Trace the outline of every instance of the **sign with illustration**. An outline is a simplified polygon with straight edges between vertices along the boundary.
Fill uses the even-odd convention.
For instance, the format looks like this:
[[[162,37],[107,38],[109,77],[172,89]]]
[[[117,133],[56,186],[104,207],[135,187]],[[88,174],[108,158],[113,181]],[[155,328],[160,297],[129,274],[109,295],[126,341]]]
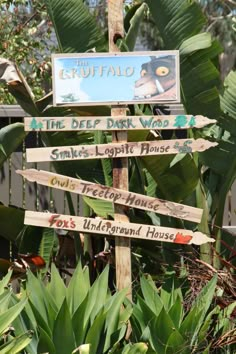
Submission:
[[[215,146],[219,144],[203,139],[174,139],[172,140],[146,141],[140,142],[118,143],[106,144],[86,145],[64,146],[56,147],[36,148],[26,149],[26,156],[27,162],[59,161],[74,160],[99,159],[100,158],[111,158],[126,157],[139,156],[146,157],[144,156],[161,155],[183,153],[190,153],[198,151],[200,152]]]
[[[200,232],[195,232],[185,229],[179,229],[149,225],[147,225],[125,222],[121,222],[82,217],[67,215],[49,213],[26,211],[25,213],[24,224],[28,225],[76,231],[94,234],[98,234],[110,236],[115,236],[149,240],[175,243],[182,244],[190,244],[201,245],[208,242],[216,242],[213,238],[208,237],[204,234]]]
[[[126,206],[140,209],[150,211],[161,214],[179,218],[197,223],[201,222],[201,219],[203,210],[201,209],[177,203],[143,195],[115,188],[93,183],[86,181],[58,174],[46,171],[33,169],[28,169],[24,170],[17,170],[16,172],[24,177],[31,182],[36,182],[39,184],[87,196]]]
[[[108,131],[121,130],[145,130],[156,129],[160,130],[171,129],[182,129],[201,128],[209,124],[215,123],[216,119],[209,119],[206,117],[199,115],[195,116],[182,114],[184,115],[165,115],[159,116],[155,115],[151,116],[138,116],[100,117],[101,116],[88,117],[24,117],[24,123],[25,131],[78,131],[80,130],[85,131],[104,130]]]
[[[115,104],[122,105],[130,103],[134,103],[176,102],[180,102],[179,65],[179,51],[155,51],[153,52],[143,52],[137,53],[133,52],[119,53],[92,53],[70,54],[56,54],[52,55],[53,93],[54,105],[65,105],[69,106],[88,105]]]

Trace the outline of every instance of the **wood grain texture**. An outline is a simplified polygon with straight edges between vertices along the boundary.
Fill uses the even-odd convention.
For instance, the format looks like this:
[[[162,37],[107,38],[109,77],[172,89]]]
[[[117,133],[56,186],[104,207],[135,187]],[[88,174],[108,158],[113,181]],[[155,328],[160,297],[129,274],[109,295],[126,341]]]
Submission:
[[[195,116],[189,115],[163,115],[159,116],[155,115],[151,116],[130,116],[122,115],[114,116],[107,117],[98,116],[84,117],[24,117],[24,123],[25,131],[89,131],[104,130],[108,131],[127,130],[152,130],[150,129],[162,130],[175,129],[173,130],[182,129],[201,128],[209,124],[213,124],[217,121],[200,115]]]
[[[130,238],[121,237],[119,238],[115,237],[116,273],[116,285],[119,290],[127,288],[127,297],[132,301],[132,281],[131,258],[131,243]],[[123,0],[108,0],[108,23],[109,45],[109,52],[120,52],[116,45],[117,38],[123,38],[124,34],[123,15]],[[121,159],[113,159],[113,187],[122,189],[123,190],[128,190],[128,157],[124,157]],[[119,205],[115,205],[115,213],[114,217],[117,222],[127,223],[129,220],[126,214],[126,209]],[[114,144],[119,143],[127,143],[127,131],[118,131],[112,133],[112,141]],[[126,116],[126,107],[111,107],[111,116],[113,117]]]
[[[218,145],[217,143],[202,139],[184,139],[162,140],[154,141],[132,142],[127,143],[127,132],[123,131],[113,132],[113,144],[82,145],[38,148],[26,149],[26,156],[27,162],[59,161],[74,160],[100,159],[103,158],[113,158],[137,156],[146,157],[144,156],[162,155],[182,153],[188,153],[205,151],[205,150]],[[120,162],[116,161],[116,166],[123,166],[127,165],[127,162]]]
[[[44,213],[40,212],[26,211],[25,214],[24,224],[29,225],[61,229],[71,230],[96,234],[106,235],[111,237],[114,236],[118,236],[118,238],[131,238],[174,243],[183,244],[191,244],[200,245],[209,242],[214,242],[215,240],[200,232],[193,232],[192,230],[171,228],[167,227],[161,227],[157,226],[132,223],[121,221],[102,220],[99,218],[94,219],[90,218],[67,215],[51,213]],[[127,264],[122,264],[124,268]]]
[[[16,172],[26,178],[28,181],[54,188],[95,198],[107,201],[112,203],[154,212],[161,214],[199,223],[201,220],[203,210],[198,208],[181,204],[147,196],[131,192],[118,188],[110,187],[74,178],[59,174],[41,170],[28,169],[26,170],[17,170]]]

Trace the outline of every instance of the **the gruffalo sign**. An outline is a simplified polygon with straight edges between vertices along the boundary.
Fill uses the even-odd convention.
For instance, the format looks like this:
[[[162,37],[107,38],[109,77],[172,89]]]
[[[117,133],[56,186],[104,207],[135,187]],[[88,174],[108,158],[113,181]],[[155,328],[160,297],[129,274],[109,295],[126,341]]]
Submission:
[[[58,54],[52,55],[53,73],[53,89],[54,105],[81,105],[118,104],[154,102],[179,102],[180,98],[179,89],[179,56],[178,51],[161,51],[155,52],[142,52],[138,54],[134,52],[122,54],[123,53]]]

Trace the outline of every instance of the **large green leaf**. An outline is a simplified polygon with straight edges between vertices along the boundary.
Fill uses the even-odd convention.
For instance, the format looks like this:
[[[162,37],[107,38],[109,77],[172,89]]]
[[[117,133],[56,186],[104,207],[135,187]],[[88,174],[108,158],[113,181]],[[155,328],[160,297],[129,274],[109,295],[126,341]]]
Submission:
[[[201,291],[192,305],[191,309],[183,321],[180,327],[180,332],[183,337],[189,340],[191,346],[198,343],[198,335],[201,328],[205,323],[206,315],[209,310],[216,288],[217,276],[214,276]],[[210,326],[209,322],[206,323]]]
[[[1,293],[0,300],[0,315],[6,311],[8,309],[11,297],[11,292],[7,291],[9,292],[6,292],[2,294]]]
[[[218,146],[215,148],[208,151],[202,152],[200,155],[200,161],[211,168],[217,173],[225,177],[226,173],[229,169],[229,166],[231,166],[235,163],[236,141],[235,127],[236,105],[236,96],[235,92],[236,84],[236,73],[232,72],[226,77],[224,84],[224,89],[222,93],[220,102],[223,112],[219,119],[219,125],[224,129],[228,130],[228,132],[222,132],[222,128],[216,127],[214,129],[206,130],[206,133],[204,132],[207,136],[212,135],[218,142]],[[231,184],[235,177],[235,169],[229,177]]]
[[[50,338],[50,334],[44,330],[44,329],[39,326],[39,344],[37,350],[38,350],[37,353],[45,353],[47,352],[51,354],[56,354],[56,352],[54,344],[51,337]]]
[[[165,353],[165,351],[166,345],[169,339],[173,332],[177,330],[175,327],[173,322],[168,314],[164,308],[163,308],[158,317],[157,317],[152,321],[150,323],[150,330],[153,346],[157,353]]]
[[[112,296],[105,305],[106,310],[107,308],[107,313],[105,325],[106,337],[104,343],[104,352],[106,352],[111,346],[115,344],[116,341],[113,335],[119,328],[122,332],[122,326],[125,324],[121,322],[121,317],[120,315],[121,311],[121,307],[125,300],[125,298],[127,294],[127,289],[123,289]]]
[[[232,71],[231,71],[226,78],[224,82],[224,89],[223,93],[221,97],[221,107],[224,114],[219,120],[219,124],[225,129],[229,131],[234,135],[235,135],[236,123],[236,72]]]
[[[15,123],[8,125],[1,129],[0,132],[0,167],[2,166],[5,160],[9,157],[11,153],[15,151],[17,148],[23,141],[26,135],[24,131],[24,124],[22,123]]]
[[[201,93],[203,86],[205,91],[215,86],[219,86],[220,81],[219,74],[218,70],[214,66],[210,60],[199,63],[190,70],[186,71],[184,63],[182,64],[181,73],[181,81],[182,87],[185,95],[185,99],[187,102],[188,97],[193,97]],[[191,81],[191,78],[195,79]]]
[[[95,287],[95,283],[97,283],[97,288],[93,295],[95,298],[96,296],[96,305],[93,309],[90,316],[91,320],[92,323],[97,314],[104,305],[109,295],[108,279],[109,273],[109,266],[107,265],[106,267],[96,280],[92,288],[93,290]]]
[[[52,263],[51,268],[51,277],[50,281],[47,285],[47,288],[49,292],[53,298],[58,308],[58,310],[60,309],[63,302],[66,296],[66,287],[54,263]]]
[[[132,16],[133,17],[129,16],[129,12],[126,16],[129,18],[129,26],[128,31],[125,38],[125,41],[130,51],[133,51],[139,31],[140,27],[140,22],[141,24],[146,8],[146,4],[144,3],[140,5],[137,5],[134,7],[136,11],[134,12],[135,11],[131,8],[130,12],[132,12]]]
[[[82,268],[81,262],[78,262],[77,266],[69,283],[67,290],[67,300],[71,315],[72,313],[73,315],[80,305],[84,300],[90,288],[90,283],[88,267]]]
[[[207,313],[208,312],[213,299],[213,297],[215,293],[217,281],[217,275],[214,275],[210,281],[203,288],[197,297],[193,304],[192,308],[196,307],[199,313],[201,313],[201,318],[200,316],[199,321],[195,329],[195,333],[193,335],[191,339],[191,344],[193,344],[196,339],[196,338],[201,327],[204,323],[205,318]]]
[[[156,314],[151,310],[149,306],[142,297],[138,297],[137,302],[137,306],[139,310],[140,308],[141,313],[139,311],[135,311],[135,307],[133,313],[133,314],[140,323],[139,324],[144,330],[145,336],[147,336],[147,331],[145,334],[145,328],[147,325],[149,328],[150,321],[151,321],[157,317],[160,314],[158,306],[155,310],[156,312]],[[142,318],[141,323],[139,316],[141,315],[142,312]],[[142,339],[144,339],[143,336],[143,332],[142,335]]]
[[[102,351],[98,349],[99,345],[99,341],[100,342],[104,340],[104,334],[103,330],[106,317],[106,314],[103,309],[97,316],[92,323],[91,326],[88,331],[85,341],[85,343],[87,343],[91,344],[91,347],[89,353],[92,354],[98,354],[102,353]]]
[[[97,313],[106,300],[108,290],[107,286],[108,278],[108,268],[106,268],[103,272],[96,280],[92,286],[89,290],[87,299],[85,315],[84,316],[83,324],[83,328],[86,328],[87,324],[91,321],[93,321]]]
[[[11,278],[12,272],[12,270],[8,270],[10,271],[1,279],[0,284],[0,295],[4,293],[5,292],[5,288],[6,288]]]
[[[106,186],[112,186],[112,160],[110,159],[101,159],[101,163],[104,175],[105,182]],[[101,131],[97,131],[95,132],[94,133],[94,143],[97,144],[103,144],[107,143],[107,139],[105,134]]]
[[[196,35],[191,37],[183,42],[179,49],[180,53],[182,56],[188,54],[189,54],[197,50],[208,48],[212,45],[211,33],[201,33],[200,34],[196,34]]]
[[[197,3],[184,0],[171,1],[167,0],[158,0],[154,1],[150,0],[146,0],[153,18],[156,24],[164,42],[165,49],[175,49],[179,48],[183,41],[192,36],[196,35],[202,28],[205,22],[205,18],[200,8]]]
[[[46,325],[46,330],[48,330],[48,326],[52,330],[57,311],[57,308],[53,298],[52,297],[45,287],[42,281],[34,276],[31,271],[28,271],[27,275],[26,290],[30,297],[30,302],[36,318],[37,318],[38,314],[43,320],[43,324]]]
[[[181,323],[183,319],[184,312],[183,305],[183,300],[178,296],[175,302],[171,308],[170,307],[169,314],[177,329],[178,328],[179,328]]]
[[[112,203],[102,200],[95,199],[88,197],[83,197],[84,200],[98,216],[105,218],[107,218],[110,216],[114,217],[114,208]]]
[[[0,335],[2,335],[8,328],[12,322],[20,313],[22,311],[28,300],[29,299],[23,299],[22,301],[8,309],[3,313],[0,316]]]
[[[86,324],[84,320],[86,311],[86,310],[88,299],[88,293],[87,295],[80,305],[79,305],[77,309],[73,314],[72,318],[72,322],[74,330],[75,338],[77,345],[80,345],[85,342],[84,341],[87,331],[88,325],[88,321]]]
[[[119,350],[111,350],[110,353],[119,354],[135,354],[140,353],[138,354],[150,353],[150,354],[154,352],[151,352],[146,343],[137,343],[133,344],[128,344],[124,346],[125,347]]]
[[[59,0],[44,0],[49,14],[53,23],[59,45],[62,52],[78,53],[85,52],[93,48],[99,49],[105,45],[104,37],[96,22],[96,21],[92,14],[90,13],[88,8],[82,0],[73,0],[69,1]]]
[[[42,237],[40,245],[39,252],[40,255],[44,260],[46,264],[45,268],[42,270],[42,274],[44,274],[47,272],[49,265],[51,262],[53,249],[55,244],[55,233],[54,229],[45,228],[43,231]],[[54,266],[54,264],[51,265]]]
[[[186,342],[186,341],[182,336],[176,329],[169,337],[166,344],[165,354],[171,354],[174,352],[184,354],[188,354],[190,349],[189,348]]]
[[[162,300],[167,311],[169,311],[176,302],[178,298],[182,299],[183,298],[182,293],[178,279],[176,279],[176,275],[174,271],[170,270],[171,271],[166,271],[164,280],[165,280],[163,285],[161,289],[160,296]]]
[[[1,354],[10,354],[8,353],[15,354],[20,353],[22,349],[23,349],[31,342],[32,336],[32,331],[29,331],[25,333],[7,342],[7,343],[0,346],[0,350]]]
[[[55,346],[56,352],[62,354],[66,354],[71,353],[76,346],[73,330],[71,317],[68,305],[66,300],[65,298],[55,320],[53,331],[53,342]]]
[[[221,50],[219,45],[216,41],[212,41],[208,33],[200,33],[205,22],[205,19],[199,4],[185,0],[172,1],[164,0],[159,0],[155,1],[147,0],[147,3],[160,33],[163,39],[165,49],[180,49],[181,62],[180,69],[182,96],[182,101],[187,111],[191,114],[201,114],[215,118],[219,117],[220,113],[219,94],[216,88],[220,83],[220,76],[213,62]]]
[[[142,158],[142,162],[157,184],[158,189],[160,190],[164,199],[176,201],[180,201],[187,197],[191,192],[195,189],[198,182],[199,175],[195,163],[193,159],[190,155],[185,155],[181,154],[176,156],[174,159],[170,157],[166,162],[162,157]]]
[[[27,354],[36,354],[37,352],[38,340],[38,325],[34,317],[31,309],[28,303],[27,303],[24,309],[17,317],[13,322],[12,325],[14,328],[14,332],[16,336],[17,337],[28,331],[29,329],[32,330],[33,334],[30,342],[27,346],[26,350]],[[19,299],[15,296],[13,298],[12,296],[14,304],[15,303],[19,303]]]
[[[140,281],[141,287],[144,299],[147,305],[148,305],[155,315],[156,316],[158,316],[161,311],[163,307],[163,303],[160,297],[157,292],[157,290],[153,281],[152,281],[150,277],[148,281],[144,276],[140,279]]]
[[[186,317],[184,319],[179,329],[180,334],[186,339],[186,340],[191,341],[194,335],[194,338],[197,333],[198,333],[197,330],[200,319],[202,315],[202,311],[198,310],[195,306],[194,308],[190,310]]]

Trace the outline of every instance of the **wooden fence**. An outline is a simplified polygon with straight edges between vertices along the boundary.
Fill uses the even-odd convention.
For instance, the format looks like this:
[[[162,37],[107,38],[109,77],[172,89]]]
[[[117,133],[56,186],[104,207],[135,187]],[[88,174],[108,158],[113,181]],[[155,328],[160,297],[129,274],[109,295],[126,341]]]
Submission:
[[[67,201],[65,197],[65,192],[33,183],[25,182],[21,176],[15,173],[16,169],[33,168],[52,171],[52,167],[50,163],[43,162],[41,163],[27,163],[25,159],[25,149],[31,147],[35,147],[39,146],[38,133],[29,133],[23,144],[18,148],[4,164],[0,172],[0,201],[5,205],[12,205],[26,209],[41,211],[46,210],[65,214],[69,212]],[[25,112],[18,106],[0,106],[0,128],[15,122],[23,122],[23,117],[26,116]],[[76,194],[72,194],[72,199],[75,210],[78,211],[79,198]]]

